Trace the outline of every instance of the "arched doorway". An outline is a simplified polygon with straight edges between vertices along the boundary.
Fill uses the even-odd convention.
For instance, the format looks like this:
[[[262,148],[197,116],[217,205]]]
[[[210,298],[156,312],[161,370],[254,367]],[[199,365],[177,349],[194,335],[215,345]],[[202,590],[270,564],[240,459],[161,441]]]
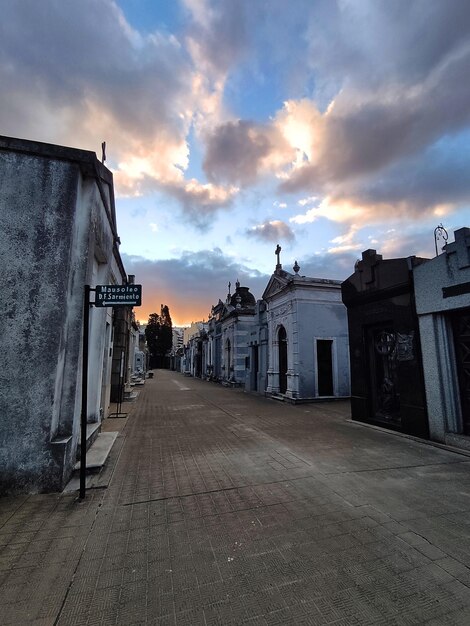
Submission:
[[[285,328],[281,325],[278,332],[279,360],[279,390],[281,394],[285,394],[287,389],[287,336]]]

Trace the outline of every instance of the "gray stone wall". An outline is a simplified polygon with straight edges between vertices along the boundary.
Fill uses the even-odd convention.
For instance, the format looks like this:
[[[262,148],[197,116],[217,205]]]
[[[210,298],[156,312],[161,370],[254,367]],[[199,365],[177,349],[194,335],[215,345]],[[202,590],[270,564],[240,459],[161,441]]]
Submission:
[[[470,309],[470,229],[462,228],[454,232],[455,241],[447,244],[443,253],[428,262],[413,269],[416,304],[416,310],[418,314],[430,436],[434,440],[446,443],[449,433],[459,434],[463,432],[462,416],[456,359],[451,321],[451,314],[463,309]]]
[[[49,444],[55,437],[69,434],[70,425],[60,423],[59,414],[73,416],[75,401],[76,369],[72,380],[63,376],[68,361],[77,361],[80,342],[80,326],[74,328],[70,323],[70,313],[76,312],[77,303],[69,301],[69,285],[72,278],[79,278],[71,261],[78,244],[76,230],[76,203],[79,174],[78,166],[70,163],[0,151],[0,265],[4,270],[1,300],[4,315],[0,330],[1,360],[0,369],[0,472],[3,491],[13,487],[18,491],[37,490],[56,487],[62,479],[62,472]]]
[[[117,249],[111,173],[98,162],[95,153],[10,138],[0,137],[0,265],[4,270],[0,299],[3,323],[0,332],[0,493],[50,491],[60,490],[70,476],[75,460],[80,431],[83,301],[84,286],[126,281],[126,276]],[[103,378],[110,369],[109,356],[112,309],[91,310],[90,325],[89,389],[87,411],[88,421],[99,421],[109,395],[109,382]]]
[[[311,301],[297,303],[297,329],[299,340],[299,396],[303,398],[314,397],[318,395],[317,384],[316,341],[324,339],[332,340],[334,387],[335,397],[348,397],[350,393],[347,313],[346,307],[340,302],[320,302],[316,303]]]
[[[449,288],[464,284],[470,284],[470,229],[464,228],[455,231],[455,241],[448,244],[444,253],[426,263],[413,268],[413,273],[415,284],[416,310],[419,315],[430,313],[445,312],[453,311],[470,306],[470,286],[462,293],[457,293],[448,297],[443,297],[443,288]]]

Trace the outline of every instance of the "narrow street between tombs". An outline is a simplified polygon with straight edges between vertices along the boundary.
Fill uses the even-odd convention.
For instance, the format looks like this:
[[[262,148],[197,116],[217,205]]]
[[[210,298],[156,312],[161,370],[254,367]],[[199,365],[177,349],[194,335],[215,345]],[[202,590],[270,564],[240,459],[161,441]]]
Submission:
[[[125,405],[129,417],[105,421],[107,430],[121,430],[104,471],[81,503],[73,493],[9,497],[0,500],[0,623],[53,625],[118,624],[337,624],[469,624],[470,615],[470,456],[350,421],[348,402],[289,405],[159,369],[143,388],[136,402]]]

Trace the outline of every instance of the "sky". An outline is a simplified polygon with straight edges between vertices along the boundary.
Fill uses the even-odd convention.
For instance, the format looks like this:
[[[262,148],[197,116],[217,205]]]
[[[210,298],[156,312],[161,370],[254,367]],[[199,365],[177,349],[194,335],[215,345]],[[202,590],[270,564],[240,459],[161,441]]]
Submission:
[[[301,275],[344,280],[363,251],[371,247],[384,256],[434,256],[434,229],[442,222],[453,241],[453,230],[470,225],[470,2],[464,0],[78,0],[0,0],[0,134],[91,150],[101,157],[101,141],[106,141],[107,164],[114,176],[120,249],[127,272],[143,285],[143,305],[135,314],[143,322],[163,304],[168,304],[174,324],[181,325],[207,318],[212,307],[238,279],[259,299],[276,265],[275,246],[281,244],[281,263],[288,272],[297,260]]]

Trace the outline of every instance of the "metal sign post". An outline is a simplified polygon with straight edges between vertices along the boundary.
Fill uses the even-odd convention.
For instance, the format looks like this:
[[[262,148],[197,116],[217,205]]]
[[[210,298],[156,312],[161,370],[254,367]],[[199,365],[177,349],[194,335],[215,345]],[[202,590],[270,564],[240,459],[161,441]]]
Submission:
[[[141,285],[129,284],[131,285],[97,285],[96,288],[92,288],[88,285],[84,285],[83,326],[82,376],[81,412],[80,475],[80,481],[79,498],[83,500],[85,497],[86,485],[86,465],[87,419],[88,372],[89,323],[89,314],[91,306],[102,307],[114,307],[123,306],[132,307],[141,305]],[[123,379],[123,375],[124,351],[121,355],[120,374],[120,383]],[[95,302],[90,302],[90,292],[95,291]]]
[[[85,499],[86,468],[86,452],[87,430],[87,403],[88,381],[88,354],[89,332],[89,311],[92,304],[90,301],[90,293],[91,289],[89,285],[85,285],[84,290],[83,325],[83,340],[82,363],[82,395],[81,418],[81,437],[80,460],[80,491],[79,495],[80,499]]]

